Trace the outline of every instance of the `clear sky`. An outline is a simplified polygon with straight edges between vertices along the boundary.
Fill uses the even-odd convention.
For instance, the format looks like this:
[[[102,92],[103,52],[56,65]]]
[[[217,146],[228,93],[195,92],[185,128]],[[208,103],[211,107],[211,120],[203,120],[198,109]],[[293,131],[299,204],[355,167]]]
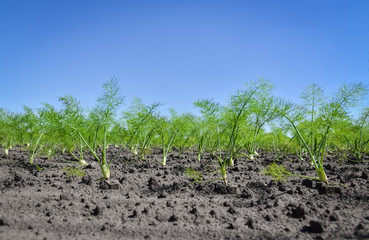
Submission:
[[[140,97],[146,105],[155,102],[166,103],[161,109],[173,108],[180,112],[194,111],[193,102],[200,98],[213,98],[224,105],[230,95],[243,86],[244,82],[263,77],[272,81],[276,88],[274,94],[299,103],[299,97],[304,88],[313,83],[317,83],[329,94],[343,83],[358,82],[369,83],[369,0],[259,0],[249,1],[185,0],[181,1],[65,0],[0,0],[0,79],[1,83],[0,106],[16,112],[22,111],[23,104],[37,109],[43,101],[59,107],[58,97],[71,93],[86,107],[92,107],[102,92],[101,85],[114,75],[119,81],[122,93],[126,98],[125,110],[134,97]],[[369,100],[367,96],[362,106],[369,106]]]

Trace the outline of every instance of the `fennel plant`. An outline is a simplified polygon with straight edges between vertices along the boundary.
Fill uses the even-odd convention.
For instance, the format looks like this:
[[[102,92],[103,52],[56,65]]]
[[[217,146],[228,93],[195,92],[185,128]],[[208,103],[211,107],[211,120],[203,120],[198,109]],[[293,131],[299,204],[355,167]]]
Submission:
[[[365,150],[366,146],[369,145],[369,139],[368,128],[369,116],[369,108],[365,108],[361,113],[359,117],[354,124],[349,130],[351,130],[350,132],[343,135],[348,144],[350,152],[355,155],[358,160],[362,160],[362,154]]]
[[[82,108],[81,107],[79,102],[76,98],[71,95],[67,95],[59,98],[63,105],[63,109],[61,110],[62,120],[62,124],[66,125],[64,129],[68,129],[68,126],[73,126],[74,130],[78,130],[79,133],[84,132],[84,127],[86,126]],[[83,166],[87,166],[88,164],[84,158],[84,148],[85,144],[81,136],[85,134],[78,134],[77,131],[65,131],[62,138],[63,144],[68,150],[71,155]],[[74,154],[74,151],[77,151],[77,155]]]
[[[70,123],[65,123],[70,127],[76,131],[82,141],[87,147],[90,152],[99,163],[103,177],[101,178],[109,182],[111,174],[110,171],[110,165],[113,158],[109,161],[107,159],[107,151],[108,147],[107,140],[107,135],[119,106],[123,103],[124,98],[119,93],[120,88],[118,85],[118,81],[114,78],[112,78],[104,84],[103,87],[104,91],[102,96],[98,98],[96,107],[92,111],[95,120],[98,124],[96,128],[95,138],[93,143],[93,145],[87,141],[80,129]],[[98,142],[102,142],[101,156],[100,157],[96,148]],[[98,139],[99,129],[102,133],[102,139]]]
[[[158,132],[162,147],[162,151],[163,157],[161,164],[165,167],[167,163],[168,154],[172,147],[172,145],[173,141],[177,134],[178,130],[178,126],[174,125],[172,121],[165,117],[161,116],[157,118],[157,120]]]
[[[316,170],[318,178],[307,177],[326,183],[328,183],[328,179],[324,169],[323,164],[327,143],[333,127],[337,120],[347,117],[349,108],[355,106],[363,95],[369,90],[361,83],[356,83],[354,84],[346,85],[344,84],[331,98],[329,102],[322,105],[319,109],[319,116],[316,118],[312,118],[316,115],[311,115],[310,122],[317,121],[318,125],[311,123],[310,126],[315,126],[311,128],[310,138],[304,137],[299,128],[296,122],[296,117],[294,118],[292,113],[296,110],[291,103],[284,104],[283,109],[277,109],[276,111],[280,113],[292,126],[295,131],[297,137],[302,143],[302,144],[309,156],[312,164]],[[315,86],[310,89],[317,89]],[[308,139],[310,139],[310,145],[308,140]],[[310,106],[315,106],[315,104]]]
[[[14,128],[13,127],[14,118],[12,113],[2,108],[0,108],[0,143],[3,148],[4,153],[5,157],[7,157],[9,153],[9,151],[13,146],[15,144],[16,140],[15,135],[16,137],[16,132]]]
[[[220,107],[222,106],[211,99],[205,99],[199,100],[194,103],[195,106],[200,108],[204,118],[207,123],[212,125],[215,127],[214,131],[216,135],[216,142],[218,150],[217,156],[221,174],[221,178],[226,186],[228,185],[227,174],[227,168],[234,165],[234,161],[237,151],[235,151],[240,133],[240,127],[242,123],[247,125],[248,110],[255,94],[263,89],[266,83],[260,80],[252,81],[245,84],[245,89],[238,90],[235,95],[231,95],[230,103],[225,107]]]

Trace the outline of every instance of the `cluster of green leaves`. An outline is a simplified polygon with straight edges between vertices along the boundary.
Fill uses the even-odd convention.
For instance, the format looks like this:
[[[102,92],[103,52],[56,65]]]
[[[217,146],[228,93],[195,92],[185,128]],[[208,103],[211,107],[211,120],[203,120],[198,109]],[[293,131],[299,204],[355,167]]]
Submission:
[[[184,172],[188,178],[192,181],[196,183],[202,183],[203,179],[203,174],[200,172],[193,169],[195,168],[189,167],[184,171]]]
[[[269,165],[260,172],[264,175],[271,176],[274,181],[281,182],[283,182],[289,177],[293,175],[282,165],[278,165],[279,164],[275,163],[275,162]]]
[[[65,172],[66,173],[68,178],[71,177],[71,178],[75,177],[79,178],[83,178],[86,174],[85,170],[80,167],[77,167],[69,166],[64,168],[63,167],[63,172]]]
[[[355,119],[355,121],[345,121],[339,124],[339,131],[342,135],[346,141],[346,146],[350,152],[352,154],[356,157],[357,161],[361,161],[363,153],[369,153],[369,108],[365,108],[362,112],[358,119]],[[342,143],[342,148],[346,147]]]

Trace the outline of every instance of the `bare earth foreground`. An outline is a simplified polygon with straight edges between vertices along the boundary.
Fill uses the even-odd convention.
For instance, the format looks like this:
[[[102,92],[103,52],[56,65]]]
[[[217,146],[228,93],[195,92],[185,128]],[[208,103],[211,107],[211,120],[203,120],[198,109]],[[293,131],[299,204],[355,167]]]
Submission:
[[[59,156],[52,160],[36,159],[36,163],[46,170],[38,171],[36,167],[24,163],[28,157],[28,153],[14,147],[7,158],[0,157],[0,239],[177,239],[369,239],[369,164],[365,163],[340,162],[338,157],[328,157],[325,164],[327,175],[332,184],[326,185],[310,180],[294,177],[283,183],[277,183],[267,176],[263,176],[259,171],[276,158],[270,154],[262,153],[258,159],[251,161],[240,159],[233,168],[228,168],[229,186],[225,188],[220,180],[196,185],[183,173],[190,165],[197,171],[203,172],[206,181],[218,177],[216,159],[210,155],[204,155],[202,162],[196,161],[196,153],[185,153],[181,156],[176,152],[170,153],[167,167],[163,167],[154,160],[161,161],[161,151],[155,151],[144,161],[132,161],[133,155],[125,151],[111,164],[112,182],[109,186],[105,181],[97,181],[101,176],[98,164],[89,158],[91,165],[85,169],[86,174],[83,178],[68,177],[63,169],[68,166],[77,165],[64,160],[71,160],[69,155]],[[281,159],[284,166],[295,174],[315,176],[315,170],[307,164],[292,156]],[[114,154],[119,149],[109,148],[110,154]]]

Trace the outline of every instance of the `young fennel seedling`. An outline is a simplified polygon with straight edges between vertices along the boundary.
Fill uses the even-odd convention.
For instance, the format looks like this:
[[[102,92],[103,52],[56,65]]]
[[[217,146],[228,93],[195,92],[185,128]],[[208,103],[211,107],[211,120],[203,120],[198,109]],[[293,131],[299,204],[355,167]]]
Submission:
[[[328,184],[328,179],[323,166],[323,162],[325,154],[327,142],[333,125],[337,119],[341,119],[347,116],[348,108],[356,105],[359,100],[368,90],[362,83],[356,83],[355,84],[343,85],[335,94],[331,99],[331,101],[321,107],[319,119],[322,123],[320,126],[320,139],[318,139],[319,134],[317,134],[317,127],[312,128],[313,130],[311,134],[314,136],[309,145],[308,142],[294,122],[296,118],[289,116],[290,112],[296,110],[293,104],[287,102],[279,109],[275,109],[275,111],[285,118],[292,126],[296,133],[296,135],[302,144],[309,156],[312,164],[316,170],[318,178],[312,178]],[[310,121],[315,120],[311,116]]]
[[[107,180],[109,183],[111,175],[110,170],[110,165],[113,159],[107,162],[107,137],[108,129],[112,122],[118,108],[123,102],[124,98],[120,95],[119,91],[120,89],[117,81],[115,78],[111,78],[110,80],[103,85],[104,92],[102,96],[97,100],[97,106],[93,110],[94,115],[98,124],[97,131],[101,128],[103,134],[102,139],[97,139],[98,133],[96,132],[94,144],[95,145],[97,141],[102,142],[102,148],[101,157],[98,156],[96,149],[92,146],[88,142],[79,129],[75,127],[70,123],[66,123],[69,127],[76,131],[80,138],[94,157],[99,163],[103,177],[101,179]]]

